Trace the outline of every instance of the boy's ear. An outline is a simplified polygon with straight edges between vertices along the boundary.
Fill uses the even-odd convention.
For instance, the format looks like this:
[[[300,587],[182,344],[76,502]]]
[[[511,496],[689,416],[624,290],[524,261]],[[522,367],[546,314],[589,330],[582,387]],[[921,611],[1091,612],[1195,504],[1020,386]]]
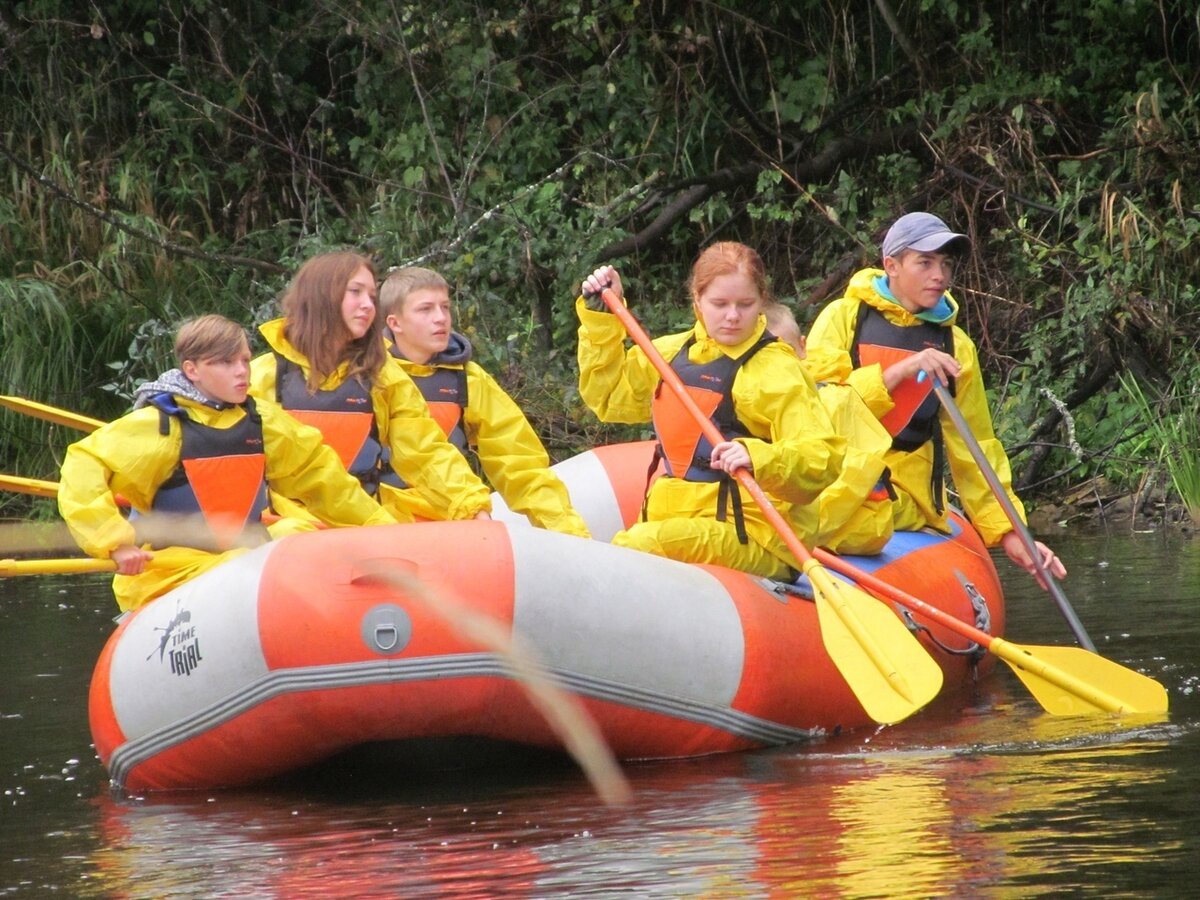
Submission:
[[[195,360],[185,360],[180,364],[180,368],[183,373],[190,381],[194,381],[198,373],[198,369]]]

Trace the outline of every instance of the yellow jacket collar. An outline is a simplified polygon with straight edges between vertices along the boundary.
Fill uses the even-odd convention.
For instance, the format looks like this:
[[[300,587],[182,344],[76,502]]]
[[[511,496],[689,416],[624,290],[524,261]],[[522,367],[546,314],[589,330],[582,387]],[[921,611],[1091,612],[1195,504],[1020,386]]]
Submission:
[[[285,337],[284,330],[286,319],[282,317],[264,323],[259,326],[259,332],[272,350],[297,365],[307,374],[311,366],[309,359]],[[327,376],[322,386],[337,385],[344,381],[347,376],[349,364],[344,361],[331,375]]]
[[[698,318],[693,327],[693,333],[695,340],[695,345],[700,348],[702,353],[710,358],[719,353],[736,359],[750,349],[762,336],[766,329],[766,320],[764,315],[760,314],[757,318],[756,325],[750,336],[744,341],[736,345],[723,345],[710,336],[702,320]]]
[[[910,326],[922,324],[922,320],[899,304],[880,294],[874,283],[875,279],[886,274],[883,270],[876,268],[868,268],[857,271],[852,277],[847,287],[846,296],[866,303],[885,315],[891,320],[902,326]],[[960,306],[948,290],[944,295],[953,312],[942,324],[949,326],[955,324]]]

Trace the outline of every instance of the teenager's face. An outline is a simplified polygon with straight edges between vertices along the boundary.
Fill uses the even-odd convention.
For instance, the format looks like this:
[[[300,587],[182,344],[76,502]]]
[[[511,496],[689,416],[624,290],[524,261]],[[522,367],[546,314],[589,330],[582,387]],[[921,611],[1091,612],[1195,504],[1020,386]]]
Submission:
[[[377,295],[375,278],[365,265],[352,275],[346,287],[341,306],[341,314],[343,322],[355,341],[368,333],[376,315],[375,299]]]
[[[890,289],[902,306],[910,312],[915,313],[933,308],[951,284],[955,260],[950,255],[934,251],[929,252],[907,251],[896,257],[885,257],[883,262]]]
[[[248,391],[251,353],[247,344],[243,343],[242,349],[231,357],[225,359],[209,358],[201,360],[186,360],[181,364],[181,368],[187,378],[209,399],[230,404],[240,404],[245,402]]]
[[[452,325],[451,301],[447,290],[439,288],[419,288],[409,293],[403,302],[400,312],[387,316],[387,323],[397,346],[407,359],[419,363],[426,363],[432,357],[446,349],[450,340]]]
[[[756,326],[758,316],[763,307],[763,300],[753,280],[740,271],[715,277],[695,300],[696,313],[710,336],[718,343],[727,346],[734,346],[743,342],[751,336]]]

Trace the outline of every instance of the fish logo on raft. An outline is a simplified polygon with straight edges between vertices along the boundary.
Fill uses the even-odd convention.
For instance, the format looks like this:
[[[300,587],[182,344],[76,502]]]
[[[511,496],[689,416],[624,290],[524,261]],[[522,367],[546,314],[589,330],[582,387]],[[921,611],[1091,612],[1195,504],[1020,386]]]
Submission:
[[[155,627],[155,631],[163,632],[156,649],[162,662],[169,662],[170,674],[189,676],[203,659],[200,649],[195,627],[191,623],[191,610],[181,610],[177,608],[176,613],[165,627]],[[145,659],[149,660],[156,654],[154,649]]]

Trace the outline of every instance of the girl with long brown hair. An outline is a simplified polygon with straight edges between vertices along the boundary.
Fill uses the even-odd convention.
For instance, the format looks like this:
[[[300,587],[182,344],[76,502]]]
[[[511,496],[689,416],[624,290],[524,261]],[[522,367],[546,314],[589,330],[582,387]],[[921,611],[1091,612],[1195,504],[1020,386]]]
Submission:
[[[448,520],[490,516],[490,493],[459,453],[445,439],[415,385],[387,353],[376,308],[377,278],[371,259],[355,252],[335,252],[318,255],[302,265],[281,299],[283,317],[263,324],[260,330],[271,350],[251,362],[251,393],[277,401],[295,417],[320,429],[348,470],[358,478],[366,491],[387,505],[387,482],[397,475],[422,495],[435,515]],[[284,498],[272,497],[277,510],[294,516],[299,512]],[[401,521],[412,520],[408,513],[388,508]]]

